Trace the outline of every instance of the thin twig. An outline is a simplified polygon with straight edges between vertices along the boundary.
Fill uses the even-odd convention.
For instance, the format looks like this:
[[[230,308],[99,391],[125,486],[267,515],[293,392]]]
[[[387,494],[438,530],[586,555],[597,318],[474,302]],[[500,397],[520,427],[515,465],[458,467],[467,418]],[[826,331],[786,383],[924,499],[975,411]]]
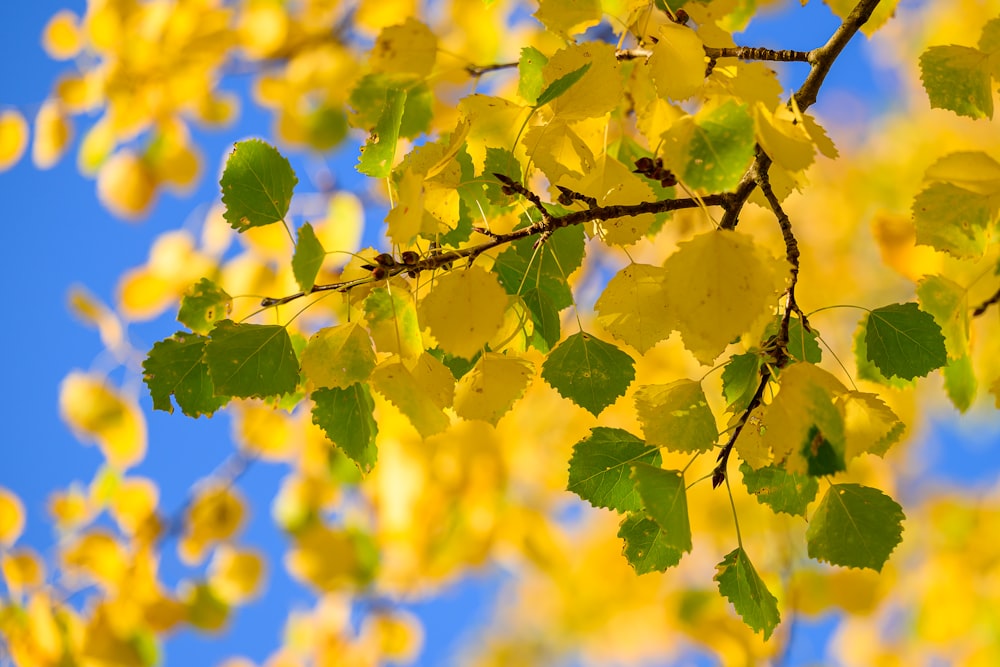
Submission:
[[[1000,302],[1000,288],[994,294],[975,308],[972,314],[973,317],[978,317],[985,313],[989,307]]]
[[[727,478],[727,467],[729,456],[751,413],[761,404],[764,391],[771,378],[770,368],[766,364],[761,367],[759,384],[753,396],[741,415],[739,420],[725,445],[721,449],[717,459],[717,464],[712,474],[712,480],[713,488],[718,488]]]

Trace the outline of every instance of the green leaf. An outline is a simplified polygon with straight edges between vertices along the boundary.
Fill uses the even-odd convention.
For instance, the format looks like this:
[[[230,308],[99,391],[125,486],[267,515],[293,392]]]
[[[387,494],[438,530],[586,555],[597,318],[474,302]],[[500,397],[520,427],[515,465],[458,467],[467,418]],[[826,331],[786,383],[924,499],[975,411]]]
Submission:
[[[569,462],[569,480],[567,489],[596,507],[608,508],[620,512],[630,512],[642,510],[642,504],[634,483],[630,477],[631,466],[637,463],[660,465],[661,458],[658,448],[650,445],[628,432],[619,428],[596,427],[591,429],[591,436],[574,444],[572,457]]]
[[[744,462],[740,466],[744,484],[750,494],[754,495],[759,503],[769,506],[775,512],[805,517],[807,505],[815,499],[818,489],[818,481],[814,476],[793,474],[778,466],[766,466],[756,470]]]
[[[960,258],[975,258],[983,256],[986,246],[986,230],[995,214],[995,208],[988,196],[975,193],[952,184],[939,182],[932,184],[916,196],[912,208],[917,244],[930,246]]]
[[[532,287],[523,291],[522,299],[531,316],[536,335],[540,337],[546,348],[541,350],[545,354],[554,347],[561,337],[561,326],[559,312],[549,296],[538,288]]]
[[[966,355],[955,359],[951,359],[943,369],[944,382],[947,395],[954,405],[961,413],[965,413],[971,406],[975,398],[978,386],[970,356]]]
[[[814,330],[806,332],[799,317],[792,317],[789,322],[787,352],[794,360],[817,364],[822,361],[822,352],[818,340],[818,333]],[[765,331],[765,337],[776,335],[780,329],[781,316],[779,316],[768,325]]]
[[[529,105],[538,106],[537,101],[544,85],[543,69],[549,59],[540,51],[534,47],[529,46],[521,49],[518,65],[519,76],[518,93]]]
[[[718,582],[719,592],[730,601],[747,626],[757,632],[763,632],[763,636],[766,641],[780,621],[780,616],[777,606],[777,602],[755,570],[745,551],[740,547],[728,554],[717,566],[717,573],[713,579]]]
[[[661,563],[666,562],[670,565],[676,565],[684,553],[690,552],[692,548],[691,534],[683,473],[675,470],[663,470],[662,468],[644,463],[637,463],[632,466],[631,476],[647,513],[662,529],[661,547],[670,557],[660,559]]]
[[[535,251],[533,237],[524,238],[514,242],[495,259],[493,270],[508,294],[517,295],[532,287],[538,288],[548,296],[558,310],[571,306],[573,299],[568,283],[569,276],[581,265],[584,254],[584,231],[580,225],[557,229],[548,240]]]
[[[298,240],[295,246],[292,261],[293,274],[301,290],[308,294],[313,286],[325,256],[325,250],[317,237],[310,223],[306,222],[300,228],[298,234]]]
[[[252,227],[266,225],[283,220],[287,214],[297,178],[289,162],[273,147],[260,140],[252,139],[238,142],[227,160],[220,182],[222,193],[222,201],[225,206],[224,219],[237,231],[242,232]]]
[[[349,103],[354,111],[351,120],[353,126],[369,131],[376,127],[384,115],[393,91],[405,92],[406,97],[398,124],[398,136],[412,138],[427,131],[433,116],[434,99],[431,90],[420,78],[405,74],[372,73],[361,78],[351,92]]]
[[[399,136],[407,94],[406,89],[391,88],[386,90],[385,104],[378,120],[361,151],[359,162],[356,168],[359,172],[375,178],[386,178],[391,173]]]
[[[509,150],[491,147],[487,148],[482,177],[485,183],[485,192],[489,201],[495,205],[505,206],[515,201],[515,196],[503,194],[502,185],[494,174],[500,174],[506,176],[515,182],[521,182],[521,172],[520,163]]]
[[[171,337],[156,343],[143,363],[143,378],[150,392],[155,409],[173,413],[173,406],[170,399],[171,394],[183,413],[188,417],[210,416],[229,401],[229,396],[217,396],[203,356],[208,338],[201,335],[178,331]]]
[[[944,339],[940,328],[931,315],[920,310],[917,304],[912,302],[884,306],[870,312],[865,324],[865,343],[868,359],[887,377],[899,377],[907,380],[927,375],[931,371],[944,365],[947,361]]]
[[[718,436],[717,425],[700,383],[692,380],[682,379],[666,385],[648,385],[640,387],[635,394],[635,405],[645,438],[649,443],[675,451],[691,453],[707,451],[713,447]]]
[[[198,283],[189,288],[183,297],[177,318],[179,322],[187,326],[196,333],[207,334],[218,320],[223,319],[229,314],[232,304],[232,299],[226,291],[207,278],[202,278]]]
[[[829,488],[810,520],[806,535],[808,554],[811,558],[846,567],[867,568],[880,571],[893,550],[901,542],[903,513],[901,507],[892,499],[877,489],[854,484],[834,484]]]
[[[558,78],[548,85],[539,95],[534,105],[535,109],[551,102],[564,94],[584,76],[591,67],[591,63],[588,63]]]
[[[676,565],[682,556],[682,552],[667,537],[665,532],[657,522],[640,512],[626,514],[620,525],[618,536],[624,540],[623,555],[639,576],[651,572],[662,572]]]
[[[727,410],[736,413],[742,412],[749,404],[755,392],[760,380],[759,372],[760,364],[760,359],[757,353],[752,351],[732,356],[722,372],[723,392],[728,405]]]
[[[970,319],[967,289],[945,277],[936,275],[929,275],[922,278],[917,287],[917,294],[921,310],[932,315],[935,321],[940,327],[945,340],[945,346],[948,356],[953,359],[966,356],[969,351]]]
[[[562,395],[596,416],[623,395],[635,377],[634,360],[627,354],[612,344],[600,340],[582,331],[565,339],[549,354],[542,368],[542,378]]]
[[[312,393],[314,404],[312,411],[312,422],[321,428],[330,440],[334,443],[365,472],[369,472],[376,462],[377,452],[375,441],[378,430],[374,415],[374,402],[367,385],[362,383],[357,383],[343,389],[339,388],[320,389]]]
[[[920,57],[921,78],[932,107],[950,110],[960,115],[976,119],[993,117],[993,106],[989,60],[988,56],[978,49],[964,46],[949,45],[929,47]]]
[[[664,141],[663,154],[666,166],[672,170],[691,188],[715,192],[731,190],[738,182],[752,157],[756,143],[753,119],[746,106],[729,101],[713,109],[704,110],[694,117],[687,117],[677,122],[663,135]]]
[[[289,334],[284,327],[277,325],[240,324],[227,320],[221,320],[212,331],[204,352],[210,373],[217,394],[245,398],[276,396],[295,391],[299,378],[299,366]]]
[[[861,379],[900,389],[916,386],[916,379],[907,380],[897,377],[888,378],[882,374],[875,364],[869,360],[865,340],[867,332],[865,325],[867,314],[860,322],[853,338],[855,362],[857,370],[857,377]]]

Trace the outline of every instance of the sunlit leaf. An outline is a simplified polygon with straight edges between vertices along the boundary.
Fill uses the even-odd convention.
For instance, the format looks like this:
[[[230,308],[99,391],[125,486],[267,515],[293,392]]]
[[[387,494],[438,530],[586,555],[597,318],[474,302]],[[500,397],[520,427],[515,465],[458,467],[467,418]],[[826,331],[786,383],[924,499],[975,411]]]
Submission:
[[[109,463],[120,469],[131,467],[142,460],[146,452],[147,440],[146,419],[134,399],[128,398],[102,378],[76,371],[69,374],[60,385],[59,400],[60,414],[78,436],[83,439],[96,442]]]
[[[311,337],[301,356],[301,366],[306,378],[318,387],[334,387],[345,389],[356,383],[366,381],[376,364],[376,356],[368,332],[359,324],[355,322],[322,329]]]
[[[629,512],[621,522],[618,535],[624,542],[622,553],[638,575],[652,572],[662,572],[676,565],[683,555],[676,545],[672,544],[659,524],[641,512]]]
[[[9,546],[15,543],[23,530],[25,522],[25,512],[23,504],[16,494],[4,487],[0,487],[0,545]]]
[[[855,484],[835,484],[830,486],[810,520],[806,535],[809,556],[836,565],[868,568],[879,571],[901,540],[904,515],[899,505],[888,496],[876,489]]]
[[[600,3],[596,0],[539,0],[539,10],[533,15],[551,31],[562,36],[569,36],[583,31],[599,22],[602,14]]]
[[[397,353],[405,360],[413,360],[420,356],[424,348],[416,308],[410,295],[399,289],[377,288],[364,300],[365,316],[371,335],[379,352]]]
[[[172,395],[184,414],[191,417],[210,416],[229,401],[228,395],[216,395],[215,387],[209,374],[209,368],[204,358],[208,337],[184,332],[178,332],[171,337],[155,343],[143,364],[144,380],[150,392],[155,409],[173,413]]]
[[[530,362],[512,357],[506,357],[497,353],[487,352],[479,358],[472,370],[462,376],[456,387],[454,405],[456,414],[465,419],[485,421],[495,426],[500,419],[524,393],[534,373],[534,368]]]
[[[668,384],[642,386],[635,393],[636,410],[647,442],[673,451],[688,452],[703,452],[711,449],[717,439],[718,431],[715,420],[700,383],[692,380],[682,379]]]
[[[301,290],[308,293],[312,288],[325,257],[325,251],[310,223],[306,222],[299,228],[298,237],[292,259],[292,271]]]
[[[931,46],[920,57],[921,78],[932,107],[950,110],[960,115],[976,119],[993,117],[993,104],[988,59],[979,49],[963,46]]]
[[[199,282],[191,287],[182,298],[177,318],[179,322],[189,327],[193,332],[204,335],[209,333],[217,321],[224,319],[230,314],[232,306],[232,297],[223,289],[208,278],[202,278]]]
[[[385,103],[380,116],[363,148],[356,169],[361,173],[376,178],[385,178],[391,173],[408,93],[405,89],[391,88],[386,90]]]
[[[597,320],[613,337],[634,346],[640,353],[644,353],[660,341],[668,337],[674,327],[665,293],[665,270],[660,267],[631,263],[614,276],[608,282],[594,307],[598,314]]]
[[[373,72],[399,73],[412,74],[418,76],[427,76],[433,68],[437,54],[437,39],[433,32],[423,23],[409,16],[402,24],[384,28],[375,42],[369,62]]]
[[[528,46],[521,49],[518,67],[519,74],[518,93],[525,101],[534,106],[538,106],[537,101],[544,85],[543,69],[549,60],[544,54],[534,47]]]
[[[897,376],[907,380],[926,375],[931,371],[944,365],[947,361],[944,338],[940,328],[931,315],[920,310],[916,303],[901,303],[885,306],[871,311],[865,323],[865,341],[868,359],[887,377]]]
[[[815,477],[790,473],[779,466],[766,466],[755,470],[744,462],[740,467],[744,484],[750,494],[754,495],[759,503],[769,506],[774,512],[805,516],[807,506],[814,500],[820,485]]]
[[[216,551],[209,566],[208,583],[214,594],[226,603],[233,605],[244,603],[260,594],[266,574],[265,561],[261,554],[252,550],[236,548],[224,545]]]
[[[698,91],[705,77],[706,61],[703,43],[693,29],[671,22],[660,24],[658,39],[652,49],[652,54],[646,64],[660,96],[677,101],[685,100]]]
[[[475,265],[464,269],[452,271],[438,279],[434,289],[422,300],[420,307],[421,320],[429,329],[444,351],[454,355],[469,358],[481,349],[499,330],[502,325],[507,303],[507,296],[494,275]]]
[[[22,115],[16,110],[9,109],[0,111],[0,172],[7,170],[19,161],[28,144],[28,124]]]
[[[371,380],[373,388],[388,399],[406,416],[421,435],[427,437],[443,431],[451,421],[442,410],[452,404],[454,389],[454,377],[442,363],[425,353],[418,361],[412,372],[404,364],[392,359],[382,363],[373,371]]]
[[[624,430],[615,428],[598,427],[591,429],[590,436],[576,443],[569,464],[569,480],[567,488],[594,506],[612,509],[619,512],[639,512],[642,508],[642,501],[630,476],[632,466],[641,463],[658,466],[661,461],[659,450]]]
[[[658,524],[662,532],[660,536],[660,548],[670,552],[671,557],[659,559],[661,564],[675,565],[679,562],[683,554],[691,551],[692,547],[685,482],[682,472],[674,470],[665,470],[659,467],[640,462],[632,465],[631,477],[644,507],[645,513]]]
[[[508,294],[522,294],[528,289],[534,287],[545,293],[557,309],[561,310],[572,304],[572,294],[567,282],[571,274],[581,265],[584,254],[584,233],[579,226],[557,229],[541,247],[533,248],[534,241],[531,237],[514,242],[496,258],[493,268],[501,284]]]

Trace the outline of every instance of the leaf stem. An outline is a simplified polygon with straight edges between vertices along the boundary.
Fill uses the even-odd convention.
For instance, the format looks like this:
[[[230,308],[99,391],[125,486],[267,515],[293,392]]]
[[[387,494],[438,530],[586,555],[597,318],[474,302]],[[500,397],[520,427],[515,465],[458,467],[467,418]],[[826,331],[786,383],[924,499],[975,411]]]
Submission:
[[[726,477],[725,482],[732,512],[734,520],[734,522],[737,538],[739,548],[743,549],[742,539],[735,504],[728,477]]]

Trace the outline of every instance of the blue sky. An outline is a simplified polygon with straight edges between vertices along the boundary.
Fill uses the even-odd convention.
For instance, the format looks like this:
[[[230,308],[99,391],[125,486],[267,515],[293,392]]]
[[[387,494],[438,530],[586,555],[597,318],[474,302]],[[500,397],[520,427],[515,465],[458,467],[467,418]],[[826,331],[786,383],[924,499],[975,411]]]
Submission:
[[[81,325],[67,311],[68,288],[80,284],[110,303],[121,271],[145,262],[151,241],[161,232],[179,227],[196,208],[218,199],[214,173],[233,140],[250,135],[269,136],[269,118],[245,104],[240,125],[224,132],[199,135],[198,141],[207,160],[206,173],[198,189],[185,199],[163,195],[148,220],[138,225],[117,221],[98,204],[93,183],[78,174],[73,153],[52,169],[39,172],[27,158],[0,177],[3,213],[0,275],[6,310],[0,335],[6,355],[6,374],[0,406],[4,434],[0,443],[0,485],[11,488],[27,503],[28,523],[23,542],[46,554],[54,540],[45,507],[48,495],[75,480],[86,483],[102,461],[97,449],[79,444],[58,418],[58,384],[71,369],[99,366],[102,348],[96,332]],[[144,395],[150,436],[149,454],[137,471],[159,481],[163,508],[180,506],[192,481],[210,473],[232,450],[227,417],[197,421],[153,411]],[[38,44],[45,21],[61,7],[84,11],[83,0],[0,1],[0,105],[15,105],[31,118],[46,97],[53,81],[68,65],[49,60]],[[166,644],[167,664],[212,664],[236,652],[261,662],[278,643],[287,605],[311,606],[309,593],[288,579],[277,562],[268,596],[237,613],[229,635],[222,642],[185,632]],[[935,413],[922,445],[939,481],[986,484],[997,480],[998,458],[989,446],[1000,440],[999,426],[957,427],[950,412]],[[437,600],[413,606],[425,622],[428,645],[422,664],[439,665],[486,616],[501,579],[494,571],[442,592]],[[824,42],[836,24],[823,5],[816,0],[806,9],[790,4],[796,29],[787,33],[784,20],[771,20],[743,40],[747,44],[806,50]],[[867,101],[871,114],[889,104],[892,81],[868,66],[863,40],[857,40],[837,63],[823,96],[838,88]],[[240,484],[257,511],[245,537],[249,544],[274,544],[281,538],[267,515],[267,505],[283,473],[277,466],[255,465]],[[823,619],[792,648],[792,665],[822,658],[821,646],[831,621]],[[131,330],[133,343],[143,349],[174,330],[170,315]],[[349,150],[325,159],[336,173],[349,174],[355,158]],[[838,108],[825,108],[822,95],[816,111],[840,121]],[[801,66],[791,65],[788,88],[805,74]],[[179,575],[180,567],[168,558],[164,564],[166,577]],[[381,220],[369,219],[377,233]],[[801,15],[812,17],[803,28]]]

